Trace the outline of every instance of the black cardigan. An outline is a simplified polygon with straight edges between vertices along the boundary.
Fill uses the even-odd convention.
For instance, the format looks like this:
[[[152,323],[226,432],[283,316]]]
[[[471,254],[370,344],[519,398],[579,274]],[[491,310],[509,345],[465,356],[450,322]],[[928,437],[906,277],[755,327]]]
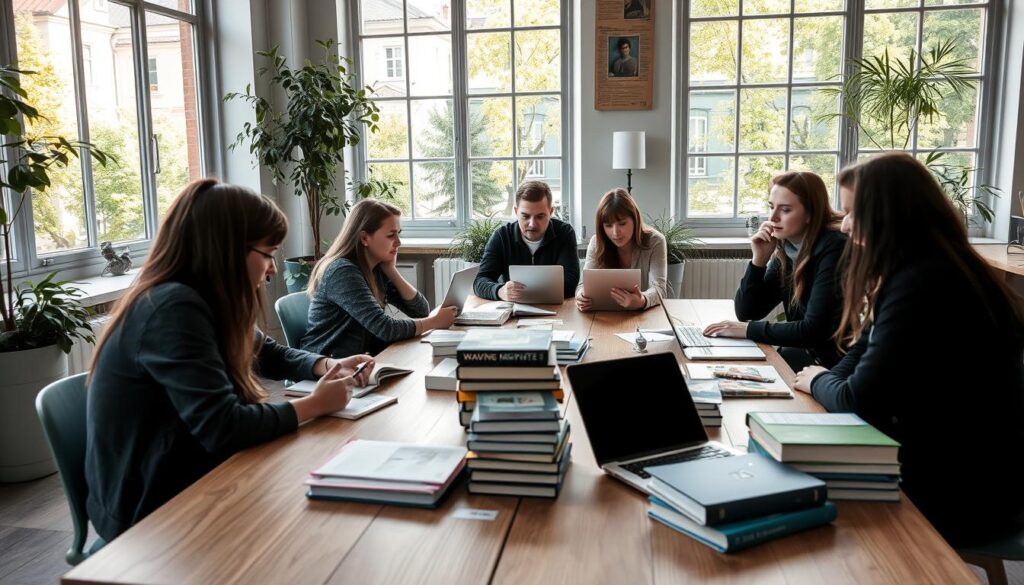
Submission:
[[[214,313],[196,290],[181,283],[161,283],[134,302],[117,328],[111,331],[94,368],[87,395],[86,481],[89,487],[87,514],[101,537],[110,541],[239,450],[273,439],[298,427],[294,407],[288,403],[244,403],[225,367]],[[319,355],[284,347],[259,333],[258,374],[268,378],[310,379]]]
[[[782,346],[809,349],[826,368],[835,365],[841,357],[832,336],[838,328],[842,308],[841,285],[839,281],[838,264],[847,240],[846,236],[838,231],[826,230],[816,242],[804,273],[807,285],[803,294],[806,302],[792,303],[792,272],[788,270],[785,282],[779,282],[779,261],[773,256],[765,268],[749,264],[735,296],[734,306],[738,320],[749,321],[746,338],[759,342]],[[761,320],[782,301],[787,319],[785,323],[771,323]]]
[[[509,279],[509,265],[559,265],[563,266],[564,288],[564,297],[568,298],[574,296],[580,273],[579,260],[576,235],[571,225],[552,217],[536,254],[532,254],[525,242],[517,221],[513,221],[501,227],[492,234],[486,246],[474,284],[474,293],[483,299],[498,300],[497,290]]]
[[[1009,307],[978,297],[963,274],[946,262],[934,257],[906,264],[883,284],[876,301],[873,326],[832,371],[814,378],[811,393],[830,412],[853,412],[901,443],[902,488],[951,544],[962,545],[1019,527],[1024,508],[1024,481],[1016,470],[1020,465],[1020,449],[1024,442],[1024,373],[1022,332],[1011,326]]]

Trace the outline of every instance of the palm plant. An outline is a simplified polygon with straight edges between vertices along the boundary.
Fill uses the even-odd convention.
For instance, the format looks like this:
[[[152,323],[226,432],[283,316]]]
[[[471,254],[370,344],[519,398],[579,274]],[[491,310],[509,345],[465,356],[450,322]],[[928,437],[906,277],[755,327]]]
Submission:
[[[676,264],[684,262],[687,258],[693,255],[694,251],[703,244],[692,229],[680,221],[674,221],[668,214],[653,218],[648,216],[647,223],[663,235],[666,239],[668,264]]]
[[[967,58],[955,58],[957,47],[953,40],[938,43],[926,53],[919,54],[911,48],[907,59],[891,57],[887,48],[882,55],[852,60],[853,73],[844,81],[841,87],[824,90],[840,97],[842,104],[841,112],[821,115],[818,121],[829,121],[836,118],[845,118],[853,124],[861,141],[881,150],[905,150],[922,120],[929,123],[942,113],[942,101],[952,94],[959,98],[975,88],[976,82],[970,77],[976,73]],[[988,185],[972,185],[971,180],[977,169],[948,160],[945,151],[932,151],[926,153],[924,161],[959,211],[966,218],[971,207],[975,207],[986,221],[992,221],[993,214],[985,196],[999,196],[999,189]]]
[[[449,247],[449,256],[461,258],[466,261],[477,263],[481,261],[486,245],[492,234],[504,224],[502,220],[495,217],[488,217],[467,222],[454,236]]]

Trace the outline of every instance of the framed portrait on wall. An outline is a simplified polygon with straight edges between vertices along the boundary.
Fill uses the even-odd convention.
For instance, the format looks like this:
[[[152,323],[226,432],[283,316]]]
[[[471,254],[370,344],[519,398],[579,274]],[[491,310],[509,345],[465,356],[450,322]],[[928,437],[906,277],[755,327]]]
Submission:
[[[595,110],[638,110],[651,109],[653,104],[654,15],[653,0],[597,0],[595,74]]]

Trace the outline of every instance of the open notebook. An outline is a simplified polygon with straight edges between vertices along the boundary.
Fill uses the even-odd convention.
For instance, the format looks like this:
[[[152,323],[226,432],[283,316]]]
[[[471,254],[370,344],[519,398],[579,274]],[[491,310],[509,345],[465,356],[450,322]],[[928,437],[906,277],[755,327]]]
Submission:
[[[389,377],[404,375],[412,372],[412,369],[405,368],[389,363],[378,362],[376,363],[366,386],[353,388],[353,397],[360,398],[376,389],[383,380]],[[315,389],[316,381],[308,380],[304,380],[286,388],[285,391],[286,394],[303,396],[310,393]]]

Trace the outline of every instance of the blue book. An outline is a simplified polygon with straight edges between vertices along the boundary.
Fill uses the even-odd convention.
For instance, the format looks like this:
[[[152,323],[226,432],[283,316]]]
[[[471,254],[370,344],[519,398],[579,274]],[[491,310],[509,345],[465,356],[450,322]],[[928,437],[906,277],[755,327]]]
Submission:
[[[656,497],[651,496],[648,516],[720,552],[726,553],[738,551],[761,543],[832,522],[837,517],[837,510],[834,504],[827,502],[820,506],[796,511],[765,516],[713,527],[699,525],[691,519],[677,512]]]
[[[702,525],[713,526],[730,523],[749,518],[819,506],[827,499],[827,489],[824,481],[757,454],[745,454],[735,456],[682,462],[644,468],[652,477],[651,492],[680,512]]]

